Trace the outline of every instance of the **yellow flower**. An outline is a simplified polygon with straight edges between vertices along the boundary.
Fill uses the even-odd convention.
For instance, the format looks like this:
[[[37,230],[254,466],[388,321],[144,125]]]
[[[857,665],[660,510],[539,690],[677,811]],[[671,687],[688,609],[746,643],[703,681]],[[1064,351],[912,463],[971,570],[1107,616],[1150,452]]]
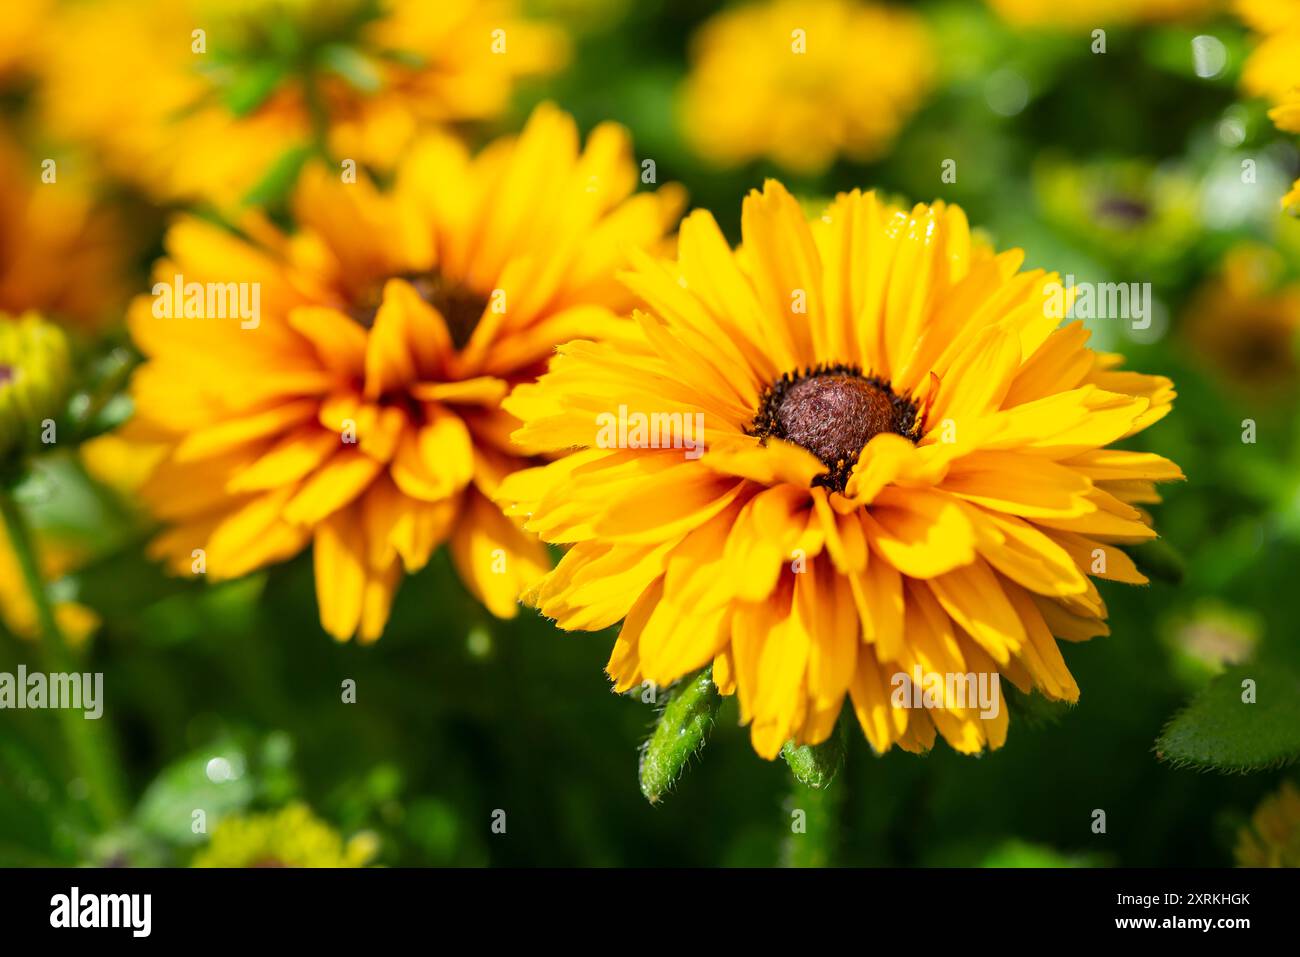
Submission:
[[[1300,791],[1288,780],[1278,791],[1261,802],[1254,814],[1251,823],[1239,831],[1236,855],[1238,865],[1244,867],[1300,867]]]
[[[1241,82],[1248,95],[1264,97],[1279,102],[1300,84],[1300,4],[1270,0],[1238,0],[1234,7],[1240,17],[1254,30],[1261,35],[1243,67]]]
[[[507,478],[497,497],[545,540],[573,546],[527,598],[564,629],[601,629],[624,621],[607,669],[621,692],[647,680],[663,686],[709,663],[721,691],[736,692],[757,753],[771,759],[787,739],[816,744],[829,736],[847,693],[873,747],[925,750],[938,733],[963,753],[1002,745],[1009,722],[995,675],[1054,699],[1075,700],[1079,691],[1056,644],[1107,634],[1105,605],[1089,575],[1138,584],[1146,581],[1118,545],[1154,538],[1147,515],[1132,504],[1157,501],[1153,481],[1181,478],[1179,468],[1159,455],[1105,448],[1166,415],[1175,393],[1168,379],[1116,370],[1120,358],[1086,349],[1087,331],[1077,321],[1058,329],[1063,306],[1053,274],[1020,271],[1022,251],[994,252],[973,241],[961,209],[939,203],[906,211],[885,206],[871,193],[842,194],[811,223],[781,184],[771,181],[744,200],[741,248],[731,251],[709,212],[696,210],[681,224],[676,262],[638,255],[626,282],[647,304],[640,343],[568,343],[539,382],[515,389],[505,407],[523,422],[515,441],[535,452],[579,451]],[[984,709],[955,680],[966,674],[989,690]],[[921,706],[899,677],[920,674]]]
[[[901,9],[836,0],[770,0],[723,11],[701,27],[692,44],[692,68],[685,86],[682,105],[685,133],[699,153],[718,165],[735,165],[765,155],[789,170],[814,172],[825,168],[841,153],[860,161],[881,155],[930,89],[935,59],[928,34],[919,16]]]
[[[1300,4],[1270,0],[1237,0],[1236,9],[1243,20],[1263,36],[1249,55],[1242,70],[1241,85],[1247,94],[1268,99],[1275,105],[1269,115],[1280,130],[1300,133]],[[1283,208],[1300,215],[1300,180],[1282,200]]]
[[[1282,197],[1281,204],[1284,209],[1293,215],[1300,215],[1300,180],[1297,180],[1290,191]]]
[[[386,168],[393,162],[421,124],[487,120],[504,112],[519,78],[552,72],[568,58],[564,36],[554,28],[521,19],[518,0],[439,0],[438,4],[417,0],[395,0],[382,18],[367,28],[361,46],[372,51],[403,50],[422,60],[420,67],[384,63],[382,88],[374,96],[362,97],[337,82],[328,90],[331,116],[331,146],[336,155],[351,157]]]
[[[553,107],[542,106],[517,139],[498,140],[472,159],[456,140],[435,133],[419,143],[399,168],[392,192],[380,192],[363,177],[350,184],[322,166],[307,170],[293,203],[300,231],[290,237],[251,217],[243,239],[196,219],[179,220],[166,237],[168,256],[155,267],[157,297],[136,300],[127,322],[146,359],[132,381],[138,417],[127,427],[131,437],[163,449],[165,458],[141,489],[141,497],[170,527],[151,547],[181,572],[193,572],[198,548],[210,578],[232,578],[289,557],[312,541],[322,626],[335,637],[378,638],[403,569],[418,570],[443,540],[469,588],[498,616],[514,615],[519,587],[548,567],[546,552],[488,501],[501,477],[527,463],[507,439],[515,423],[498,406],[511,385],[534,378],[558,341],[615,334],[630,324],[616,315],[630,300],[613,278],[629,247],[658,243],[681,209],[679,189],[632,195],[638,178],[626,132],[610,123],[595,128],[581,153],[574,121]],[[255,319],[161,318],[174,305],[177,280],[201,291],[231,289],[261,300]]]
[[[372,861],[378,851],[377,840],[372,834],[362,833],[345,842],[336,830],[316,817],[308,807],[295,802],[272,813],[251,814],[224,818],[213,832],[209,845],[196,854],[191,866],[198,868],[247,868],[270,867],[311,868],[362,868]]]
[[[94,0],[70,5],[47,33],[43,97],[49,125],[63,136],[96,144],[115,173],[163,200],[207,199],[224,208],[244,198],[288,152],[312,142],[314,115],[322,123],[337,158],[388,166],[423,124],[488,119],[503,111],[518,78],[555,69],[566,55],[561,34],[520,18],[516,0],[391,0],[374,4],[353,0],[256,0],[235,4],[209,0]],[[291,54],[314,63],[309,83],[298,70],[277,74],[275,63],[294,58],[281,48],[286,36],[305,47]]]
[[[1300,284],[1279,285],[1275,280],[1282,267],[1275,250],[1250,245],[1238,247],[1227,256],[1220,273],[1193,297],[1183,327],[1185,336],[1197,355],[1240,389],[1256,392],[1288,387],[1296,382],[1295,340],[1300,327]]]
[[[23,0],[23,2],[6,5],[5,14],[0,20],[0,82],[7,80],[12,74],[24,72],[32,66],[33,47],[43,21],[47,16],[54,0]]]
[[[1300,24],[1300,6],[1289,0],[1236,0],[1232,5],[1242,20],[1254,29],[1263,33],[1272,33]]]
[[[122,276],[124,261],[120,222],[104,207],[95,202],[90,186],[71,163],[58,163],[50,168],[54,182],[41,182],[42,160],[24,155],[5,131],[0,130],[0,310],[15,314],[31,309],[71,326],[95,327],[119,314],[126,297]]]
[[[1051,0],[988,0],[989,5],[1007,22],[1015,26],[1076,31],[1119,24],[1162,22],[1178,22],[1202,18],[1222,6],[1223,0],[1071,0],[1065,4]]]

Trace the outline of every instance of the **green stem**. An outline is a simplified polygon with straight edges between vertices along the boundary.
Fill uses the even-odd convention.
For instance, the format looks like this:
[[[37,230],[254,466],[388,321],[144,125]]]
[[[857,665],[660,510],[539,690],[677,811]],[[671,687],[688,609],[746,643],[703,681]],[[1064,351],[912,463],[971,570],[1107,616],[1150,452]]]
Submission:
[[[817,789],[809,787],[795,780],[792,784],[791,795],[787,803],[788,825],[790,831],[782,845],[782,866],[802,868],[834,866],[839,863],[840,822],[845,791],[844,781],[835,787]]]
[[[97,421],[109,403],[123,391],[136,365],[122,348],[117,348],[110,355],[111,367],[105,372],[102,380],[96,386],[94,392],[86,397],[86,404],[72,423],[78,443],[95,437],[120,423],[98,425]]]
[[[75,769],[86,782],[92,811],[101,825],[111,825],[122,817],[124,807],[118,774],[108,740],[98,720],[89,720],[72,709],[60,708],[56,711]],[[72,673],[78,670],[76,661],[59,626],[40,571],[33,539],[26,520],[9,490],[0,488],[0,510],[11,545],[36,612],[45,666],[52,673]]]
[[[787,808],[790,818],[790,832],[783,845],[782,864],[789,867],[822,867],[839,864],[842,814],[848,782],[847,775],[840,774],[845,762],[847,720],[842,716],[829,738],[818,745],[797,747],[790,741],[781,750],[794,778]]]

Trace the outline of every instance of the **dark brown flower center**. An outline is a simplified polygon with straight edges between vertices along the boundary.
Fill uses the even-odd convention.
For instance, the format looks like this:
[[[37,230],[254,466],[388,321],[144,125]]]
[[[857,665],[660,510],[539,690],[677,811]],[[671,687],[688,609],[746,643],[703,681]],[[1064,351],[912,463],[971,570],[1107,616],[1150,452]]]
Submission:
[[[398,277],[408,281],[423,299],[439,311],[446,323],[454,346],[459,351],[467,345],[489,301],[479,294],[446,280],[437,272],[403,274]],[[347,311],[354,320],[367,328],[372,327],[382,301],[383,281],[369,287],[357,297]]]
[[[1096,204],[1096,213],[1099,218],[1109,220],[1122,227],[1131,228],[1143,223],[1152,215],[1149,205],[1141,199],[1129,196],[1114,194],[1103,198]]]
[[[1263,381],[1289,377],[1294,371],[1296,364],[1293,352],[1287,345],[1288,334],[1282,330],[1271,327],[1267,318],[1255,325],[1245,322],[1236,323],[1239,328],[1234,328],[1229,341],[1220,345],[1224,364],[1236,374],[1243,377]]]
[[[890,432],[915,440],[918,427],[916,406],[909,400],[895,395],[889,383],[875,376],[864,376],[857,367],[837,365],[819,367],[799,373],[786,373],[766,391],[749,431],[762,439],[774,436],[797,444],[816,455],[828,468],[828,473],[817,478],[813,483],[842,491],[861,450],[875,435]]]
[[[16,378],[16,370],[14,366],[0,362],[0,385],[6,384],[12,381]]]

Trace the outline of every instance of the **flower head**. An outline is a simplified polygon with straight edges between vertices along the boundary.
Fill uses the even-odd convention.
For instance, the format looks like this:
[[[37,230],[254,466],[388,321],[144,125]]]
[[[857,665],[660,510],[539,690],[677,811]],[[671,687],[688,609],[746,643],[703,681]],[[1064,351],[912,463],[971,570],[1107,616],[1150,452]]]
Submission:
[[[1262,801],[1256,810],[1249,825],[1240,830],[1236,849],[1236,858],[1239,865],[1245,867],[1300,867],[1300,791],[1290,781],[1283,783],[1279,790]]]
[[[1235,7],[1243,20],[1260,34],[1258,43],[1250,53],[1242,70],[1241,85],[1248,95],[1266,98],[1274,104],[1269,114],[1278,128],[1287,132],[1300,133],[1300,4],[1274,2],[1270,0],[1238,0]],[[1282,200],[1284,208],[1300,214],[1300,180]]]
[[[14,315],[32,309],[56,321],[81,327],[96,327],[121,310],[127,297],[122,279],[125,241],[120,221],[94,199],[90,186],[73,163],[45,159],[45,171],[38,159],[24,155],[5,130],[0,130],[0,310]],[[53,178],[39,183],[37,175],[48,175]]]
[[[1297,379],[1296,340],[1300,330],[1300,284],[1278,281],[1284,267],[1275,249],[1243,244],[1227,254],[1219,273],[1192,297],[1183,326],[1186,338],[1199,357],[1236,388],[1258,395],[1294,386]]]
[[[692,69],[684,89],[683,110],[686,134],[703,156],[721,165],[733,165],[764,155],[790,170],[815,171],[826,167],[841,153],[862,161],[882,154],[929,89],[934,71],[934,56],[924,24],[915,14],[900,9],[836,0],[764,0],[721,12],[702,27],[692,43]]]
[[[532,452],[573,453],[506,479],[497,497],[544,539],[571,548],[527,598],[565,629],[600,629],[624,622],[607,669],[621,691],[647,680],[663,686],[710,662],[720,690],[736,693],[756,750],[770,759],[786,740],[816,744],[829,736],[847,694],[875,749],[928,749],[937,732],[964,753],[1002,745],[1008,727],[997,678],[1071,702],[1080,694],[1056,643],[1106,634],[1106,607],[1090,576],[1140,584],[1145,579],[1118,545],[1155,537],[1140,503],[1157,501],[1153,481],[1180,478],[1178,467],[1157,455],[1106,448],[1167,414],[1175,392],[1167,379],[1117,370],[1119,358],[1087,349],[1088,331],[1050,306],[1055,275],[1022,270],[1019,249],[997,254],[972,239],[961,209],[939,203],[901,211],[860,192],[845,194],[809,223],[785,188],[771,181],[744,201],[741,248],[731,250],[708,212],[696,211],[682,223],[675,262],[639,255],[625,281],[646,303],[639,342],[573,342],[561,348],[545,377],[514,390],[505,407],[524,423],[514,438]],[[978,706],[952,678],[981,675],[992,699]],[[929,688],[918,708],[905,683],[919,672]],[[628,426],[615,432],[600,426],[615,409]]]
[[[23,3],[9,5],[4,17],[0,19],[0,84],[6,83],[14,74],[21,74],[30,68],[43,20],[48,17],[54,0],[27,0]]]
[[[612,277],[631,247],[657,244],[681,207],[677,189],[632,195],[638,178],[625,131],[608,123],[596,128],[581,151],[574,122],[553,107],[542,106],[517,139],[500,139],[473,158],[457,142],[436,134],[422,141],[402,164],[390,193],[315,166],[304,174],[294,201],[298,231],[286,236],[259,218],[248,220],[244,237],[194,219],[179,220],[167,236],[168,256],[155,267],[155,296],[136,300],[128,323],[146,359],[131,385],[138,412],[128,431],[163,457],[140,494],[169,527],[152,545],[180,571],[194,571],[196,549],[210,578],[234,577],[295,554],[312,541],[322,625],[335,637],[378,638],[403,569],[414,572],[444,540],[467,586],[497,615],[513,615],[518,589],[548,564],[542,547],[503,516],[488,498],[503,476],[527,463],[507,439],[515,423],[498,405],[511,386],[534,378],[557,343],[573,337],[619,335],[628,298]]]
[[[315,816],[305,804],[293,803],[273,812],[225,817],[217,826],[208,845],[196,855],[192,866],[200,868],[316,867],[341,868],[365,867],[374,857],[378,849],[375,835],[367,833],[358,834],[345,842],[336,830]]]
[[[1079,31],[1119,24],[1158,22],[1178,22],[1204,17],[1214,12],[1221,0],[1073,0],[1065,5],[1048,0],[988,0],[989,5],[1007,22],[1018,27],[1072,31]]]
[[[117,174],[162,200],[207,200],[225,208],[240,201],[285,159],[323,134],[335,156],[388,168],[424,125],[488,119],[503,111],[519,78],[555,69],[566,55],[562,34],[520,18],[517,0],[385,0],[243,0],[97,0],[67,6],[45,52],[43,100],[49,126],[64,136],[94,144]]]
[[[1277,103],[1300,84],[1300,67],[1296,58],[1300,50],[1300,4],[1270,0],[1236,0],[1235,9],[1244,22],[1258,34],[1258,44],[1250,53],[1242,70],[1241,83],[1248,95],[1267,97]]]

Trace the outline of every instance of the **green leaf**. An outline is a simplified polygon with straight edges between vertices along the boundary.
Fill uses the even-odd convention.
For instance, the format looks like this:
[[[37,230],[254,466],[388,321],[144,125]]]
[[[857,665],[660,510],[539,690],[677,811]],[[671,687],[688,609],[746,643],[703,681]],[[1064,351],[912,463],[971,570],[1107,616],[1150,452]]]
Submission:
[[[246,194],[243,199],[244,205],[255,206],[272,205],[287,196],[297,179],[301,169],[313,152],[312,147],[305,145],[289,148],[274,162],[263,176]]]
[[[688,760],[703,748],[721,700],[712,678],[710,666],[676,687],[641,755],[639,773],[641,792],[651,804],[657,803],[679,778]]]
[[[323,68],[338,75],[359,92],[373,94],[382,88],[382,78],[374,63],[366,56],[353,47],[342,44],[330,44],[321,49],[318,60]]]
[[[842,720],[828,739],[817,745],[795,746],[792,741],[786,741],[781,753],[796,779],[802,784],[814,790],[826,789],[843,766],[845,757],[844,734],[844,724]]]
[[[1019,839],[1009,839],[991,850],[981,861],[979,866],[983,868],[1077,868],[1093,866],[1093,859],[1087,855],[1067,855],[1043,845],[1030,843]]]
[[[1156,743],[1157,757],[1174,765],[1225,771],[1245,772],[1277,767],[1300,757],[1300,672],[1275,662],[1240,665],[1217,677],[1166,725]],[[1254,682],[1254,703],[1242,700],[1247,696],[1246,681]]]
[[[254,787],[244,754],[236,747],[227,745],[214,747],[187,757],[169,766],[148,787],[136,810],[135,822],[143,831],[174,844],[195,845],[204,842],[222,817],[246,808],[254,795]],[[205,833],[194,833],[193,824],[195,810],[202,810],[206,818]],[[224,765],[209,767],[214,758],[224,760]]]
[[[259,108],[274,91],[284,76],[283,66],[277,61],[260,61],[241,65],[223,93],[223,99],[228,109],[236,116],[246,116]]]

